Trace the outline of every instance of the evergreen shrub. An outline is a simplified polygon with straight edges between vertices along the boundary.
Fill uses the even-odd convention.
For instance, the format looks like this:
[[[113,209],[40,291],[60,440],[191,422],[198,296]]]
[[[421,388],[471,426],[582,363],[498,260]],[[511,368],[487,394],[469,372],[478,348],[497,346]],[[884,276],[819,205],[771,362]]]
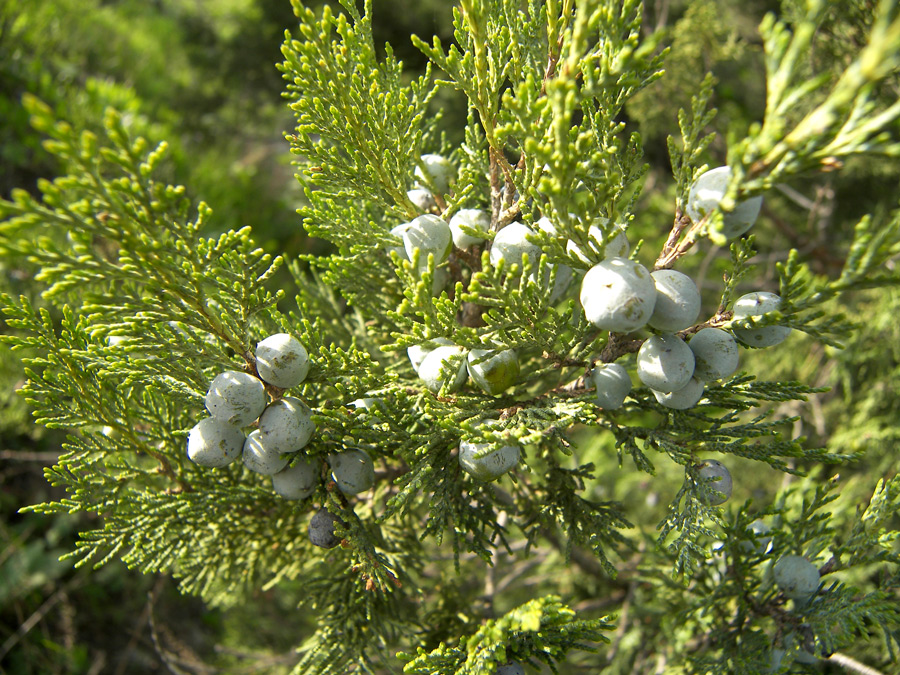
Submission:
[[[644,7],[636,0],[463,0],[453,11],[454,43],[411,38],[432,64],[418,77],[406,74],[391,48],[374,44],[372,0],[311,9],[292,0],[298,24],[285,39],[280,69],[297,126],[288,137],[303,195],[299,216],[307,233],[334,246],[327,256],[274,257],[254,244],[250,227],[205,236],[216,227],[213,209],[160,178],[168,148],[135,135],[130,117],[108,109],[101,130],[79,127],[31,95],[22,102],[63,173],[0,200],[2,262],[33,273],[33,295],[2,295],[6,343],[23,355],[28,379],[22,389],[38,424],[67,431],[63,455],[45,476],[67,496],[26,508],[53,517],[75,512],[97,515],[68,558],[97,567],[117,558],[140,571],[169,573],[184,591],[218,607],[241,607],[258,589],[289,588],[318,621],[314,635],[299,636],[293,673],[400,672],[435,675],[511,672],[784,672],[865,644],[886,669],[895,668],[900,621],[897,520],[900,480],[885,461],[861,490],[843,491],[822,469],[862,459],[865,443],[837,448],[795,434],[802,417],[791,413],[822,392],[821,383],[788,379],[763,363],[794,360],[800,349],[852,349],[867,294],[899,282],[900,209],[862,210],[835,269],[821,270],[802,246],[782,247],[774,278],[760,268],[768,215],[734,229],[728,215],[812,176],[900,154],[900,103],[883,94],[899,81],[900,9],[896,0],[850,2],[864,27],[840,71],[808,72],[818,30],[831,26],[831,2],[789,2],[783,17],[768,13],[759,26],[766,93],[759,120],[735,133],[713,154],[715,77],[698,82],[668,137],[669,187],[652,204],[642,198],[647,172],[641,135],[627,121],[648,106],[640,94],[664,79],[665,36],[643,24]],[[302,448],[279,454],[263,474],[237,461],[198,467],[187,454],[201,419],[214,419],[218,436],[260,438],[266,432],[209,417],[204,406],[211,381],[229,370],[259,376],[257,343],[281,333],[298,339],[309,359],[306,377],[266,381],[266,409],[309,408]],[[649,272],[676,268],[690,275],[702,295],[700,315],[691,325],[668,334],[648,325],[657,293]],[[712,327],[740,337],[743,370],[704,384],[695,369],[690,337]],[[451,146],[428,106],[449,90],[465,96],[467,115],[461,143]],[[605,301],[599,273],[618,266],[616,297],[642,306],[602,308],[626,318],[612,326],[589,320],[582,305]],[[675,475],[679,484],[654,534],[640,501]],[[690,196],[699,176],[724,160],[714,207],[695,210]],[[821,581],[814,590],[806,566],[802,594],[789,592],[776,561],[799,559],[813,565]],[[515,355],[499,386],[478,382],[488,352]],[[754,471],[785,475],[785,487],[748,500]],[[760,313],[735,308],[736,297],[748,291],[780,300]],[[488,215],[452,234],[448,222],[473,208]],[[677,386],[664,372],[672,350],[679,350]],[[655,209],[667,194],[668,223],[641,214]],[[752,533],[760,519],[769,524],[766,546]],[[516,231],[507,256],[491,247]],[[711,269],[690,256],[697,249],[717,261]],[[406,356],[433,365],[426,379]],[[613,372],[616,391],[599,392]]]

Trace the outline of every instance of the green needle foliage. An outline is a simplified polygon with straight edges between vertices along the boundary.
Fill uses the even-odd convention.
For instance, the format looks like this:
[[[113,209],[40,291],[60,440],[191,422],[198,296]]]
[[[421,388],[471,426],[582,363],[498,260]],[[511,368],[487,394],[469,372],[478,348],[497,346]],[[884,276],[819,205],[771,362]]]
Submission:
[[[721,206],[694,223],[686,211],[692,182],[705,170],[713,137],[715,77],[704,77],[668,140],[671,229],[640,226],[646,163],[640,134],[627,122],[627,105],[665,75],[665,35],[645,28],[639,0],[464,0],[453,10],[454,44],[412,37],[432,65],[418,77],[407,76],[390,46],[375,48],[372,0],[314,10],[292,0],[299,26],[285,37],[281,70],[297,127],[288,136],[304,198],[298,212],[307,232],[333,244],[331,255],[287,261],[292,288],[273,288],[284,260],[258,249],[248,228],[217,233],[214,211],[161,178],[167,151],[131,133],[129,117],[108,110],[100,133],[74,127],[32,96],[22,102],[64,175],[0,201],[0,255],[33,273],[34,296],[1,296],[7,343],[22,356],[28,379],[22,390],[39,424],[68,431],[63,456],[45,475],[66,497],[27,508],[44,514],[89,513],[97,516],[68,557],[98,567],[116,557],[143,572],[165,572],[212,605],[237,608],[259,589],[299,589],[295,601],[316,615],[317,631],[298,638],[295,673],[396,672],[442,675],[488,674],[510,661],[555,672],[650,672],[650,655],[676,672],[786,673],[800,657],[822,658],[877,634],[886,659],[894,659],[900,625],[897,478],[868,482],[869,507],[860,508],[816,467],[857,461],[865,448],[816,445],[794,431],[804,402],[826,391],[818,383],[765,377],[751,364],[723,381],[706,383],[702,399],[684,411],[664,407],[647,386],[635,386],[619,409],[600,409],[589,373],[595,365],[616,362],[634,372],[635,355],[653,330],[611,334],[586,320],[579,299],[580,278],[601,261],[621,230],[634,246],[627,255],[653,269],[687,266],[689,250],[724,243],[722,220],[742,200],[773,192],[778,185],[864,158],[898,156],[900,105],[882,96],[900,69],[900,9],[896,0],[878,2],[862,46],[839,73],[808,77],[804,66],[830,3],[808,1],[792,22],[769,14],[760,25],[768,96],[762,121],[728,143],[730,177]],[[204,397],[212,378],[227,369],[256,374],[255,344],[280,331],[297,336],[310,354],[310,375],[289,392],[268,385],[268,397],[297,396],[311,408],[317,432],[298,456],[313,462],[319,474],[313,495],[294,502],[274,494],[270,481],[237,462],[211,470],[188,460],[187,433],[205,414]],[[778,311],[734,320],[734,298],[754,288],[759,270],[755,235],[734,240],[719,277],[700,267],[714,302],[680,337],[687,339],[705,326],[739,331],[787,325],[793,340],[834,348],[851,343],[858,324],[851,305],[863,294],[899,283],[900,208],[859,218],[836,275],[818,274],[799,250],[786,251],[777,266]],[[461,209],[482,209],[491,216],[481,243],[442,255],[406,248],[397,228],[425,212],[448,220]],[[720,485],[701,476],[704,458],[732,466],[736,491],[752,468],[777,470],[789,481],[767,505],[719,503]],[[452,377],[474,349],[515,350],[519,375],[502,392],[486,393],[471,380],[457,387]],[[668,478],[680,483],[661,520],[648,526],[610,483]],[[786,554],[803,555],[819,568],[823,584],[809,601],[789,600],[774,583],[771,568]],[[331,454],[362,449],[375,461],[376,486],[358,495],[343,494],[329,473]],[[518,464],[495,481],[481,482],[459,464],[460,441],[485,444],[476,462],[503,445],[520,449]],[[466,98],[467,114],[462,146],[449,148],[429,107],[449,91]],[[443,385],[429,390],[407,358],[407,348],[438,348],[446,339],[462,350],[443,367]],[[540,255],[492,262],[493,239],[514,220],[529,226]],[[336,516],[337,548],[316,548],[306,535],[309,518],[322,507]],[[424,155],[447,156],[454,172],[444,191]],[[574,610],[569,597],[605,593],[619,599]],[[764,544],[747,529],[753,519],[765,519],[771,532]],[[407,193],[416,184],[433,194],[424,207]],[[536,566],[545,581],[525,583]]]
[[[575,643],[582,642],[581,647],[590,649],[590,642],[608,641],[600,631],[612,629],[611,625],[602,620],[582,621],[574,620],[574,612],[561,604],[560,599],[550,596],[527,603],[509,612],[501,618],[487,621],[479,630],[455,647],[443,645],[429,653],[420,648],[418,656],[407,663],[403,672],[414,674],[450,673],[471,674],[491,672],[498,666],[517,659],[532,659],[536,662],[545,662],[556,672],[555,662]],[[400,657],[411,658],[404,654]]]

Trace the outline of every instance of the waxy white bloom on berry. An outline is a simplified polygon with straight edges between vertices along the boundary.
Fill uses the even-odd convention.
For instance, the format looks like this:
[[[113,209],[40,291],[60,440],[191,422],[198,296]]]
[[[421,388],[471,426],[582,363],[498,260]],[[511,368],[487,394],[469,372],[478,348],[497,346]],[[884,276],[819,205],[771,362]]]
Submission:
[[[466,361],[463,348],[453,345],[439,347],[430,352],[423,360],[418,370],[419,376],[431,392],[438,393],[446,382],[450,391],[454,391],[463,385],[466,379]]]
[[[466,249],[485,240],[483,237],[479,237],[468,234],[461,229],[462,226],[479,230],[487,231],[490,226],[491,217],[489,212],[481,209],[462,209],[452,216],[449,223],[453,241],[455,246],[461,249]]]
[[[420,250],[418,263],[420,268],[425,268],[429,254],[433,254],[436,266],[446,260],[452,247],[452,237],[449,225],[439,217],[431,214],[425,214],[414,219],[402,233],[405,251],[408,259],[412,260],[416,249]]]
[[[244,435],[239,427],[220,420],[214,417],[210,417],[202,420],[189,431],[187,452],[190,460],[201,466],[213,468],[225,466],[233,461],[240,455],[244,440]]]
[[[693,325],[699,315],[701,304],[701,297],[696,285],[692,279],[683,273],[674,270],[662,269],[651,273],[657,293],[653,314],[648,322],[650,326],[660,331],[673,332],[683,330]]]
[[[597,406],[608,410],[620,408],[633,386],[629,375],[625,368],[618,364],[613,363],[609,364],[599,364],[591,370],[591,379],[596,390]]]
[[[246,439],[243,446],[242,458],[244,465],[250,470],[265,475],[273,475],[279,472],[288,464],[289,458],[282,455],[278,448],[268,445],[264,440],[259,429],[251,432]]]
[[[212,416],[224,422],[240,427],[246,426],[257,419],[266,407],[267,398],[263,382],[258,378],[244,372],[229,370],[218,375],[212,382],[205,398],[205,406]]]
[[[352,449],[329,455],[328,460],[332,470],[332,476],[339,489],[346,494],[357,494],[371,488],[374,483],[374,464],[368,454],[358,449]]]
[[[518,358],[515,350],[507,350],[499,351],[491,350],[475,349],[470,351],[467,357],[467,366],[469,375],[476,384],[488,394],[495,395],[502,393],[516,382],[520,371]]]
[[[456,177],[456,170],[452,163],[446,158],[437,154],[425,154],[420,157],[425,167],[425,174],[418,165],[414,171],[414,176],[424,183],[427,183],[426,177],[426,173],[434,187],[441,194],[445,194],[449,192],[450,186]]]
[[[411,202],[422,212],[429,212],[436,207],[436,202],[433,195],[429,190],[420,188],[414,188],[406,192]]]
[[[550,264],[551,269],[555,269],[555,276],[550,289],[549,303],[554,304],[563,296],[570,286],[575,274],[573,269],[569,266],[565,264]],[[556,236],[557,230],[555,226],[550,219],[546,217],[542,217],[535,223],[539,229],[552,236]]]
[[[274,491],[282,497],[289,500],[298,500],[307,498],[314,493],[319,481],[319,467],[318,462],[300,458],[293,465],[285,468],[272,476],[272,483]]]
[[[597,264],[588,271],[583,279],[580,294],[580,299],[587,320],[602,330],[628,333],[642,327],[650,320],[656,300],[656,291],[652,276],[644,266],[625,258],[613,257]]]
[[[293,387],[301,383],[307,376],[310,364],[306,348],[294,337],[285,333],[281,333],[270,336],[258,343],[256,350],[257,371],[264,381],[274,386],[285,389]]]
[[[281,453],[295,452],[306,446],[315,430],[315,423],[311,420],[311,409],[299,399],[292,397],[286,397],[270,404],[260,417],[259,426],[263,441],[266,446]]]
[[[521,453],[520,446],[485,443],[473,443],[462,439],[459,446],[459,464],[468,473],[477,479],[486,482],[495,480],[518,464]],[[495,420],[488,420],[483,423],[492,426],[499,423]],[[487,452],[493,447],[493,451]]]
[[[771,529],[767,523],[760,519],[756,519],[747,526],[747,539],[740,542],[740,547],[744,552],[749,553],[764,554],[771,543],[772,537],[767,536]]]
[[[608,259],[616,257],[626,258],[630,251],[630,245],[624,230],[624,226],[617,224],[608,228],[609,219],[599,216],[588,229],[588,236],[591,241],[590,246],[599,249],[605,240],[605,247],[603,251],[603,259]],[[592,263],[593,253],[590,258],[586,252],[573,240],[568,240],[566,247],[566,251],[588,264]],[[604,229],[608,230],[604,236]]]
[[[733,486],[731,474],[725,465],[716,460],[705,460],[698,473],[698,477],[702,480],[710,480],[708,487],[722,495],[710,494],[706,499],[706,503],[713,506],[720,505],[726,501],[731,497]]]
[[[654,390],[667,393],[677,391],[688,385],[693,375],[695,364],[693,352],[681,338],[671,334],[652,336],[642,344],[637,357],[637,374],[642,383]]]
[[[408,348],[407,353],[414,370],[418,373],[419,368],[422,362],[427,355],[437,347],[428,345],[414,345]],[[442,346],[453,345],[452,341],[446,338],[438,337],[431,340],[432,345]]]
[[[739,359],[737,343],[731,335],[725,331],[717,328],[708,327],[700,330],[690,340],[689,345],[695,357],[695,366],[694,377],[704,381],[712,381],[728,377],[737,370]]]
[[[733,309],[733,319],[740,319],[760,316],[769,312],[778,310],[782,302],[781,296],[768,292],[754,292],[740,297],[735,302]],[[737,338],[747,345],[755,347],[767,347],[776,345],[784,341],[790,335],[792,328],[785,326],[772,325],[753,329],[734,329],[733,331]]]
[[[697,222],[719,207],[725,196],[731,176],[731,169],[727,166],[722,166],[707,171],[697,177],[690,190],[686,210],[692,221]],[[757,219],[762,203],[762,197],[759,196],[737,202],[733,211],[723,213],[722,235],[728,240],[737,237],[748,231]]]
[[[785,555],[776,562],[773,568],[773,574],[775,582],[785,595],[793,600],[805,601],[814,595],[819,587],[820,575],[817,567],[803,557],[795,555]]]
[[[521,270],[524,263],[523,258],[526,254],[534,272],[537,268],[537,264],[541,255],[541,249],[526,238],[535,235],[533,231],[523,223],[513,222],[504,227],[495,236],[490,251],[490,261],[492,265],[497,266],[500,260],[504,260],[508,270],[510,265],[517,264]]]
[[[672,392],[662,392],[653,390],[653,394],[659,403],[668,408],[679,410],[685,410],[693,407],[702,399],[705,387],[703,382],[694,377],[682,388]]]

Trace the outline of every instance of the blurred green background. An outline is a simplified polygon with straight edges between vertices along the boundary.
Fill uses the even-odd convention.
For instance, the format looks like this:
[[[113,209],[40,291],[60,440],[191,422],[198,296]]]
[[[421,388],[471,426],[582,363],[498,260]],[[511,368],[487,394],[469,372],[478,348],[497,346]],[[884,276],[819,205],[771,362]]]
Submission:
[[[324,253],[328,244],[305,237],[295,211],[301,198],[283,134],[292,128],[292,115],[281,101],[280,44],[294,22],[289,0],[0,0],[0,196],[18,187],[35,192],[38,177],[52,178],[60,169],[43,149],[21,106],[22,94],[33,93],[76,124],[99,128],[106,105],[128,112],[135,132],[171,143],[166,179],[187,186],[190,196],[207,201],[215,210],[210,233],[251,225],[257,242],[272,254]],[[45,482],[43,468],[53,463],[63,436],[32,423],[26,402],[14,394],[25,378],[19,355],[0,348],[0,671],[14,673],[282,672],[297,659],[291,650],[311,631],[310,620],[293,608],[300,589],[281,587],[243,600],[239,607],[212,609],[179,594],[165,577],[142,576],[115,562],[99,570],[75,569],[59,556],[72,549],[78,529],[88,526],[81,517],[56,518],[17,513],[20,507],[62,497]],[[710,165],[723,164],[728,139],[762,116],[765,98],[761,43],[755,28],[767,10],[792,16],[800,3],[795,0],[648,0],[645,26],[667,30],[667,75],[628,104],[626,121],[643,135],[649,169],[632,229],[650,251],[657,249],[672,221],[674,193],[664,139],[677,131],[676,117],[709,69],[716,73],[717,138],[707,155]],[[831,390],[775,411],[779,416],[801,415],[792,432],[836,452],[865,452],[862,460],[844,467],[811,467],[817,479],[841,472],[845,508],[866,503],[878,477],[893,475],[900,413],[900,292],[876,291],[844,299],[858,328],[843,350],[827,349],[796,334],[786,351],[744,353],[742,368],[771,378],[796,379]],[[865,212],[881,217],[897,204],[898,165],[895,161],[853,162],[838,173],[815,175],[771,192],[755,231],[759,251],[752,289],[776,290],[776,265],[792,246],[799,249],[817,274],[834,275],[840,268],[854,222]],[[451,5],[444,0],[375,0],[376,43],[390,43],[411,74],[424,70],[424,57],[410,44],[409,33],[452,40]],[[511,607],[539,592],[561,592],[568,602],[589,611],[618,611],[636,595],[625,574],[617,581],[580,579],[577,567],[560,576],[555,556],[528,570],[528,580],[513,586],[502,604]],[[595,495],[623,501],[630,520],[650,537],[681,480],[678,468],[661,459],[654,477],[624,467],[603,474],[591,488]],[[836,3],[807,66],[810,72],[837,71],[860,41],[870,2]],[[682,269],[704,282],[705,307],[714,307],[729,253],[706,244],[685,260]],[[764,505],[777,488],[797,479],[739,462],[735,502],[751,497]],[[451,142],[462,138],[466,102],[445,89],[433,101]],[[26,265],[0,259],[0,291],[36,295]],[[582,457],[616,458],[609,438],[582,438]],[[611,672],[631,672],[640,643],[619,644]],[[857,657],[877,666],[885,658],[878,648],[860,644]],[[497,575],[521,573],[520,562],[500,559]],[[880,94],[895,101],[900,90],[895,79]],[[651,644],[663,621],[640,638]],[[449,606],[460,599],[447,592],[441,601]],[[644,623],[654,625],[651,602]]]

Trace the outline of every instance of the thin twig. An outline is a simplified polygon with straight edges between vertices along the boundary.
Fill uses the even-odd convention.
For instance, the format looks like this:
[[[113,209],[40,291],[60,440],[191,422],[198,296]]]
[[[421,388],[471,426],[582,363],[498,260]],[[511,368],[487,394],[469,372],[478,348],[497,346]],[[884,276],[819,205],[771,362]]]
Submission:
[[[129,641],[123,653],[118,666],[115,671],[114,675],[124,675],[128,666],[128,658],[130,653],[135,649],[144,627],[149,621],[152,608],[150,602],[148,593],[148,600],[130,635]],[[154,597],[158,594],[162,586],[165,581],[165,577],[160,576],[155,583],[152,592]]]
[[[711,246],[700,266],[695,277],[698,290],[702,295],[708,270],[712,263],[719,255],[723,249],[719,246]]]
[[[834,662],[842,667],[846,670],[863,675],[884,675],[883,673],[871,667],[861,663],[846,655],[839,653],[835,653],[830,656],[828,661]]]
[[[631,605],[638,582],[635,577],[630,583],[621,609],[619,623],[613,642],[607,654],[607,662],[612,664],[620,648],[621,642],[625,635],[628,624],[629,614]]]
[[[578,546],[573,545],[570,554],[570,558],[577,566],[590,575],[596,577],[605,577],[606,573],[602,566],[593,555],[586,552]],[[541,536],[550,542],[561,553],[565,554],[566,546],[555,533],[548,528],[542,527],[540,530]]]
[[[672,228],[660,254],[654,266],[654,270],[670,268],[678,258],[686,252],[695,242],[691,235],[679,242],[683,233],[688,230],[690,235],[699,226],[691,222],[690,216],[677,209]]]
[[[532,553],[530,558],[521,561],[515,565],[509,572],[496,583],[495,594],[502,595],[511,586],[515,583],[524,584],[530,583],[527,581],[522,581],[535,578],[525,573],[544,563],[547,554],[544,551],[539,554]],[[512,551],[524,550],[528,545],[527,539],[520,542],[515,542],[509,545]]]
[[[152,642],[157,653],[168,670],[175,675],[191,675],[186,671],[181,669],[179,664],[183,664],[191,668],[194,673],[215,673],[220,671],[205,664],[196,661],[192,662],[184,659],[164,648],[159,637],[159,631],[156,623],[154,609],[159,589],[155,587],[148,592],[149,620]]]
[[[653,32],[659,32],[666,26],[669,12],[669,0],[656,0],[655,4],[656,20],[656,24]]]
[[[485,575],[483,595],[486,615],[489,617],[494,617],[494,608],[493,601],[496,591],[496,571],[499,557],[502,555],[502,549],[496,545],[492,547],[493,551],[493,564],[488,566]],[[504,510],[499,512],[497,519],[497,525],[501,528],[506,526],[508,519],[508,512]]]
[[[57,462],[61,453],[52,451],[44,452],[33,452],[10,450],[4,450],[0,452],[0,460],[17,461],[32,461],[52,464]]]
[[[491,146],[489,149],[490,167],[491,205],[491,220],[490,231],[495,232],[500,229],[499,224],[501,208],[501,200],[500,169],[498,155]]]
[[[814,209],[816,205],[814,201],[810,199],[789,185],[779,183],[774,186],[776,190],[780,192],[800,207],[810,211]]]
[[[83,581],[84,575],[78,575],[68,581],[48,598],[24,621],[20,625],[14,634],[9,637],[0,647],[0,661],[52,610],[56,604],[63,600],[67,593]]]
[[[279,654],[268,656],[261,656],[257,654],[245,652],[220,645],[215,645],[214,652],[236,657],[235,658],[253,661],[247,665],[230,671],[236,675],[241,675],[268,670],[277,665],[294,665],[299,659],[296,652],[292,651],[284,654]]]

